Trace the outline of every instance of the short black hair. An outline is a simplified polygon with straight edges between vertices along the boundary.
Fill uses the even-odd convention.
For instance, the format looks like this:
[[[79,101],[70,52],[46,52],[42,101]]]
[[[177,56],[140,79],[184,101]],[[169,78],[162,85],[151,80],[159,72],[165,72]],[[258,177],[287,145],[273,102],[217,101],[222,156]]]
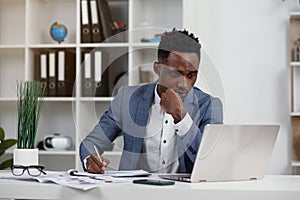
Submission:
[[[199,43],[199,39],[192,33],[190,33],[186,30],[176,30],[174,27],[173,30],[169,32],[164,32],[161,36],[161,40],[158,49],[157,57],[159,60],[168,58],[170,52],[174,51],[192,53],[196,53],[200,61],[200,54],[201,44]]]

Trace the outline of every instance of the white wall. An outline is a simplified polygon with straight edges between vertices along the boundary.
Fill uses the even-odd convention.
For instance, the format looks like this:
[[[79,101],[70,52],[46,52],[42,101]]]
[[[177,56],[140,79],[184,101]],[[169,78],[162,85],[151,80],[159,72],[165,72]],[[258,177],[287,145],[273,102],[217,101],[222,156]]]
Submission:
[[[271,174],[287,174],[291,173],[290,160],[289,109],[290,96],[289,85],[290,82],[288,60],[288,28],[289,12],[300,10],[300,6],[298,0],[256,0],[186,0],[184,3],[184,26],[198,35],[205,51],[214,63],[216,68],[220,72],[223,83],[225,96],[225,123],[236,124],[260,123],[258,124],[271,123],[280,124],[281,128],[268,171]],[[213,80],[212,76],[209,79]]]

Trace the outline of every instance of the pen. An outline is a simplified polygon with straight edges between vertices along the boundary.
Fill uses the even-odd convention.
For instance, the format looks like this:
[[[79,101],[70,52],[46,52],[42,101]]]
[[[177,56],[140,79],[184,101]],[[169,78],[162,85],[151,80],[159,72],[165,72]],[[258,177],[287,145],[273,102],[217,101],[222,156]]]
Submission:
[[[94,147],[94,148],[99,159],[101,163],[103,162],[100,156],[97,148],[95,144]]]

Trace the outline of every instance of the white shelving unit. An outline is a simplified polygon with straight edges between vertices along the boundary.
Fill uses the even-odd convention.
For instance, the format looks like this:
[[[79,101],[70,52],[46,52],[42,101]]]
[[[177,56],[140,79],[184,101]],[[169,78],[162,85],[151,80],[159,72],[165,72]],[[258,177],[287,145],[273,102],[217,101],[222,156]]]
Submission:
[[[290,113],[291,125],[291,131],[290,129],[291,135],[290,134],[291,142],[291,160],[292,172],[293,174],[297,174],[297,170],[300,166],[300,159],[299,155],[297,156],[296,150],[294,146],[295,138],[295,136],[300,134],[300,94],[299,90],[300,82],[300,60],[296,60],[295,57],[295,43],[298,38],[300,38],[300,13],[296,12],[294,12],[290,14],[290,37],[289,48],[290,56],[289,61],[290,59],[290,64],[291,84],[290,82],[291,90],[291,109]]]
[[[80,0],[0,0],[0,126],[4,128],[7,138],[17,138],[17,110],[16,105],[17,101],[16,80],[34,80],[34,52],[46,49],[70,49],[76,52],[76,74],[80,78],[81,58],[81,53],[86,50],[90,51],[95,48],[109,52],[109,59],[113,59],[121,53],[127,52],[128,66],[128,85],[134,85],[139,84],[138,67],[152,68],[152,64],[156,59],[157,43],[141,43],[140,38],[145,37],[151,37],[155,34],[170,30],[174,27],[183,28],[183,0],[108,0],[112,13],[113,20],[122,21],[128,25],[128,41],[116,43],[80,43]],[[65,170],[71,168],[82,169],[78,154],[80,142],[90,131],[98,121],[99,117],[109,105],[114,97],[81,97],[81,80],[76,78],[76,95],[72,97],[46,97],[42,109],[37,138],[37,142],[43,139],[47,134],[58,133],[72,137],[74,144],[70,151],[40,151],[40,164],[45,165],[48,170]],[[68,34],[64,42],[59,44],[50,38],[49,27],[55,22],[63,23],[68,29]],[[105,152],[105,156],[112,160],[112,168],[118,167],[119,152]],[[9,150],[8,154],[13,153]]]

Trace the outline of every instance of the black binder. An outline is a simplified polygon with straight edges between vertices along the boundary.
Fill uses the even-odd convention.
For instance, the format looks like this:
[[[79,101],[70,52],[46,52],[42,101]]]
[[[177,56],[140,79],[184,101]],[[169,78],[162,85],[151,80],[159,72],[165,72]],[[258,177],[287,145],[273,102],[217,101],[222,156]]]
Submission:
[[[34,56],[34,69],[35,67],[34,74],[34,79],[37,81],[41,82],[45,88],[45,94],[43,95],[47,96],[47,87],[48,89],[47,82],[47,53],[43,52],[41,53],[36,53]]]
[[[89,7],[89,0],[81,0],[80,3],[81,3],[80,7],[81,19],[81,42],[84,43],[91,43],[92,40],[91,35],[91,19]]]
[[[95,0],[90,0],[90,5],[89,3],[90,8],[91,20],[91,28],[92,42],[94,43],[101,42],[103,39],[100,23],[99,18],[100,17],[99,14],[97,6],[97,1]]]
[[[47,90],[48,95],[47,96],[53,97],[51,96],[56,96],[56,85],[57,67],[57,56],[55,51],[50,51],[48,54],[48,63],[47,67],[48,73],[48,79],[47,83],[48,87],[48,92]]]
[[[73,89],[75,78],[76,65],[75,64],[75,55],[73,52],[65,51],[62,50],[57,52],[58,65],[57,74],[57,96],[60,96],[71,97],[73,93]]]
[[[94,95],[94,79],[93,75],[92,58],[92,53],[88,52],[83,52],[82,57],[82,67],[81,71],[82,77],[82,96],[85,97],[93,97]]]
[[[100,24],[102,31],[102,33],[105,40],[113,35],[112,26],[113,23],[112,18],[111,12],[107,0],[97,0],[97,4],[99,16],[100,16]]]
[[[119,79],[123,81],[127,79],[127,82],[128,80],[129,79],[124,77],[127,76],[128,70],[128,54],[123,54],[125,55],[122,55],[116,59],[111,63],[108,66],[104,71],[102,75],[101,82],[102,83],[98,85],[100,86],[96,88],[96,96],[103,97],[110,97],[117,93],[118,88],[115,86],[120,87],[120,81],[118,84]],[[126,83],[121,83],[123,85],[128,85],[128,82]]]
[[[92,62],[94,82],[94,90],[96,90],[101,86],[102,78],[102,52],[98,50],[97,50],[93,52],[92,57]]]

